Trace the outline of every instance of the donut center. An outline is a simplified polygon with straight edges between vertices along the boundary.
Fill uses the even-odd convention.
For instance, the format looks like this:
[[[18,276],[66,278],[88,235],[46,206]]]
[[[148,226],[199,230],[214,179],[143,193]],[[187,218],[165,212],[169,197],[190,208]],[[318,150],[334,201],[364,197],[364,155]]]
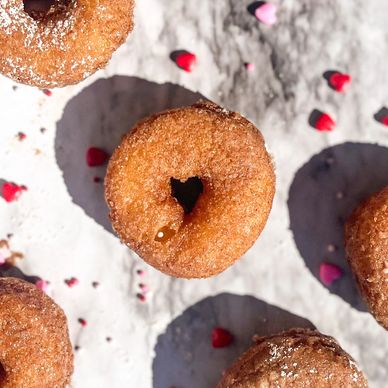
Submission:
[[[1,363],[0,364],[0,387],[1,387],[3,382],[5,382],[6,377],[6,373],[5,369]]]
[[[70,0],[23,0],[24,7],[24,11],[31,17],[35,20],[41,20],[48,16],[58,12],[62,10],[69,4]]]
[[[195,176],[189,178],[183,182],[177,179],[173,178],[170,179],[171,189],[172,196],[176,199],[179,204],[183,209],[185,214],[190,214],[193,210],[199,198],[203,192],[203,184],[200,178]]]

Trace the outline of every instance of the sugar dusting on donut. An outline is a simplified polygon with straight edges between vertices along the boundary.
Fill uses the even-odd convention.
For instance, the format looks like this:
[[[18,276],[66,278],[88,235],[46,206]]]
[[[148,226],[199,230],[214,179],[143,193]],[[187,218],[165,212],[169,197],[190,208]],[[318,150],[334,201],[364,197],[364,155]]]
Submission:
[[[40,87],[54,87],[79,82],[106,64],[112,53],[125,39],[128,33],[133,28],[133,0],[119,0],[112,6],[107,0],[103,0],[96,4],[89,1],[70,0],[65,2],[58,0],[51,7],[46,16],[34,18],[27,13],[22,0],[0,0],[0,44],[5,48],[0,55],[0,70],[5,76],[21,82]]]

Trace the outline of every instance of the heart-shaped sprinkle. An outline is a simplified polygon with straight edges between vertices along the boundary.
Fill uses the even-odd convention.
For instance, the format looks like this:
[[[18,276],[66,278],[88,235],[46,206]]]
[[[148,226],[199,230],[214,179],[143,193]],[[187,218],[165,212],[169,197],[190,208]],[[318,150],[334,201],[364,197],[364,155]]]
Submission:
[[[234,338],[232,334],[227,330],[223,328],[219,327],[217,327],[212,330],[211,340],[212,338],[212,344],[213,348],[223,348],[228,346],[233,342]]]
[[[245,63],[245,66],[246,70],[250,71],[254,71],[255,70],[255,66],[254,63]]]
[[[81,326],[86,327],[87,325],[87,321],[85,319],[81,318],[79,318],[78,321],[81,325]]]
[[[177,66],[187,72],[192,72],[194,69],[197,63],[197,58],[195,54],[188,52],[183,52],[178,54],[176,58],[176,62]]]
[[[103,150],[99,148],[95,147],[91,147],[87,150],[86,157],[87,165],[90,167],[95,167],[104,165],[107,161],[109,157],[109,155]]]
[[[329,83],[331,87],[335,90],[339,92],[344,92],[349,85],[352,79],[350,75],[338,72],[334,72],[330,77],[329,79]]]
[[[381,120],[383,125],[388,126],[388,116],[386,116],[381,119],[383,120]]]
[[[5,182],[2,187],[2,195],[5,201],[7,202],[11,202],[15,201],[21,196],[22,192],[27,190],[28,189],[24,186],[20,186],[10,182]]]
[[[49,282],[45,280],[41,279],[39,280],[37,280],[35,284],[36,284],[36,287],[40,289],[44,292],[47,292],[49,284]]]
[[[255,14],[256,18],[264,24],[268,25],[272,25],[276,23],[277,21],[277,17],[276,15],[277,9],[275,5],[271,3],[264,3],[264,4],[260,6],[255,10]]]
[[[69,279],[65,279],[65,282],[68,287],[71,288],[79,284],[79,280],[77,278],[73,277]]]
[[[339,279],[343,276],[343,272],[341,268],[334,264],[325,262],[320,265],[319,274],[321,280],[324,285],[329,286],[333,284],[333,282]]]
[[[318,118],[319,119],[316,120],[315,127],[318,131],[327,132],[333,131],[336,125],[336,124],[332,118],[326,113],[322,113]]]

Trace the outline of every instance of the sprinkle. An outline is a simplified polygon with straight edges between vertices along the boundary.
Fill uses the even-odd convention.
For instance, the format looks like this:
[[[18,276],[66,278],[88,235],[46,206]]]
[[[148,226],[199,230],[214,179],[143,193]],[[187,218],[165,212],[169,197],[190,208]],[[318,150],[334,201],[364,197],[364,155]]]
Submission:
[[[252,63],[246,63],[244,64],[246,69],[246,70],[250,71],[254,71],[255,69],[255,65]]]
[[[18,140],[21,141],[22,141],[27,137],[25,133],[21,132],[18,132],[17,137]]]
[[[315,127],[318,131],[325,132],[329,132],[333,131],[336,125],[336,124],[332,118],[326,113],[322,113],[318,118],[316,121],[315,126]]]
[[[388,116],[386,116],[382,118],[381,121],[383,125],[388,126]]]
[[[112,340],[112,338],[110,337],[106,337],[106,341],[109,342],[113,341]]]
[[[75,345],[74,348],[75,351],[78,351],[82,348],[78,345]]]
[[[100,284],[99,282],[95,281],[93,282],[92,283],[92,287],[94,288],[98,288]]]
[[[176,58],[175,61],[178,67],[187,72],[192,72],[194,69],[197,63],[197,58],[195,54],[188,52],[184,51],[184,52],[179,53]]]
[[[93,182],[95,183],[99,183],[103,180],[99,177],[95,176],[93,179]]]
[[[51,91],[47,89],[43,89],[42,91],[45,95],[49,97],[52,96],[52,91]]]
[[[23,191],[27,191],[27,187],[22,185],[23,186],[20,186],[10,182],[5,182],[2,187],[2,196],[6,202],[10,203],[11,202],[18,200],[21,195]]]
[[[319,274],[321,280],[324,285],[328,286],[332,285],[335,281],[339,279],[343,276],[343,272],[341,268],[334,264],[325,262],[320,265]]]
[[[329,78],[328,82],[331,87],[338,92],[342,93],[346,90],[350,83],[352,79],[350,75],[338,72],[334,72]]]
[[[140,282],[139,287],[144,293],[146,293],[150,291],[150,290],[149,286],[145,284],[141,283]]]
[[[277,21],[277,15],[276,17],[277,8],[274,4],[270,3],[264,3],[255,10],[255,15],[258,20],[264,24],[269,25],[269,26],[274,25]]]
[[[85,319],[81,318],[79,318],[78,321],[81,325],[82,327],[86,327],[87,325],[87,321]]]
[[[91,167],[101,166],[105,164],[108,160],[109,156],[105,151],[99,148],[93,147],[91,147],[87,150],[86,155],[86,161],[88,166]]]
[[[213,328],[211,335],[212,344],[213,348],[223,348],[228,346],[233,342],[234,338],[232,334],[227,330],[223,328],[219,327],[215,327],[217,328]]]
[[[327,247],[327,251],[331,253],[335,252],[337,249],[337,247],[333,244],[329,244]]]
[[[137,297],[141,302],[145,302],[146,300],[146,296],[144,295],[145,294],[139,293],[136,295]]]
[[[142,277],[146,275],[146,272],[143,270],[140,269],[136,271],[138,275]]]
[[[41,126],[40,131],[42,134],[46,132],[48,130],[46,128],[42,127]]]
[[[41,279],[39,280],[37,280],[35,284],[37,285],[35,286],[44,292],[46,292],[48,291],[49,283],[48,281]]]
[[[70,289],[71,288],[74,286],[79,284],[79,280],[77,278],[73,277],[69,279],[65,279],[65,281],[64,281]]]

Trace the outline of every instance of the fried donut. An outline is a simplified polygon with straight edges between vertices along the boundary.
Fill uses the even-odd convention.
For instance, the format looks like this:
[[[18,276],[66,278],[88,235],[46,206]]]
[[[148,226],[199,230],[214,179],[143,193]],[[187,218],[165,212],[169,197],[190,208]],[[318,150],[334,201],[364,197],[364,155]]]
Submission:
[[[55,304],[53,300],[34,285],[15,278],[0,278],[0,388],[20,388],[65,387],[69,384],[71,375],[73,371],[73,356],[68,331],[66,318],[61,308]]]
[[[283,333],[268,337],[262,337],[255,340],[255,344],[238,359],[224,374],[217,388],[298,388],[302,387],[321,388],[367,388],[368,384],[366,379],[353,360],[339,345],[334,338],[320,334],[317,330],[293,329]]]
[[[374,195],[359,206],[350,217],[345,228],[345,242],[348,261],[359,285],[359,289],[371,312],[375,318],[384,328],[388,330],[388,186],[380,192]]]
[[[27,5],[34,2],[42,3],[42,0],[1,0],[0,5],[0,72],[6,76],[18,82],[42,88],[60,87],[77,83],[106,65],[112,54],[125,40],[128,34],[133,28],[133,16],[134,0],[45,0],[47,7],[41,7],[36,11]]]
[[[260,234],[267,220],[271,208],[275,190],[275,177],[272,161],[266,150],[262,135],[254,125],[237,113],[230,112],[212,103],[200,102],[192,106],[159,113],[138,123],[130,133],[126,135],[110,160],[105,181],[105,193],[114,230],[123,241],[148,263],[166,274],[186,278],[204,278],[220,273],[230,266],[250,248]]]

